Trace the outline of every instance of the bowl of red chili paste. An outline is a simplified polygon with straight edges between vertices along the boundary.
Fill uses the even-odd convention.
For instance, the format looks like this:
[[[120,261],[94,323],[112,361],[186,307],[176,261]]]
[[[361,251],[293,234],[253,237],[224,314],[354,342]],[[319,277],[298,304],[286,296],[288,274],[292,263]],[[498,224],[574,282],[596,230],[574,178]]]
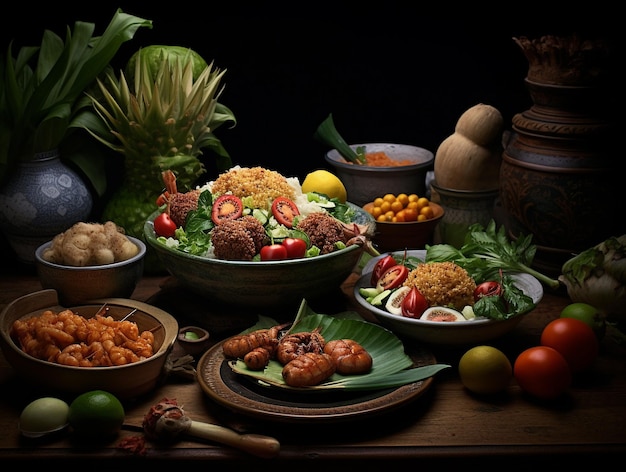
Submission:
[[[348,161],[334,148],[325,154],[325,161],[332,166],[335,172],[346,188],[348,200],[357,205],[362,206],[380,196],[389,193],[396,194],[403,193],[424,196],[426,192],[426,173],[432,168],[434,161],[434,154],[429,150],[416,146],[401,144],[383,143],[350,144],[355,151],[360,148],[364,148],[367,164],[354,164]]]

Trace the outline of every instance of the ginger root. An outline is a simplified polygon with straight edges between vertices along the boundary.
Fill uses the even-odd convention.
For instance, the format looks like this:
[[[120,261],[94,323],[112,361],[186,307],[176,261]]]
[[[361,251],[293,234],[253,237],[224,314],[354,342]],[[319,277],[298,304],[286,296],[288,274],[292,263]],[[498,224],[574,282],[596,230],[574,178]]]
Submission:
[[[66,231],[55,236],[50,246],[42,254],[43,259],[50,262],[63,265],[80,266],[102,265],[127,260],[139,253],[139,247],[132,242],[125,234],[123,229],[110,220],[103,224],[95,223],[78,222]]]

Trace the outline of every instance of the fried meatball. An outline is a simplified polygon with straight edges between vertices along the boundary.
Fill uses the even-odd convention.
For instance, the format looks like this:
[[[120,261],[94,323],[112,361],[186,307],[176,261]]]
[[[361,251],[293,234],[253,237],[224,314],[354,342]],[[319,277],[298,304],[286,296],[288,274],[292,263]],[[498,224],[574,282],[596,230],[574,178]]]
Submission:
[[[306,233],[310,240],[311,244],[319,248],[321,255],[335,251],[335,242],[347,242],[341,223],[329,214],[322,212],[317,212],[308,215],[297,223],[297,229]]]
[[[235,220],[229,220],[215,226],[211,232],[211,238],[214,249],[214,254],[216,258],[224,260],[237,260],[250,261],[260,250],[264,243],[266,235],[262,224],[252,216],[248,215]]]
[[[201,191],[196,189],[183,193],[180,192],[171,194],[169,198],[169,209],[170,217],[178,227],[184,226],[187,215],[191,210],[196,210],[198,207],[198,199]]]

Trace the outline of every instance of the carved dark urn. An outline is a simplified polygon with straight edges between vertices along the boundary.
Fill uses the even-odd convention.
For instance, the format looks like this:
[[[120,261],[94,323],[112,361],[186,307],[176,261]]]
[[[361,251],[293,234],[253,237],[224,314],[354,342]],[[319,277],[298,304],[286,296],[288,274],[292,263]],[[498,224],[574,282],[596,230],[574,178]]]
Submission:
[[[570,37],[543,36],[537,39],[512,38],[521,48],[529,63],[529,68],[525,83],[533,103],[531,108],[513,116],[510,137],[505,145],[500,173],[500,197],[504,215],[504,223],[511,238],[531,233],[537,248],[534,265],[548,272],[559,273],[563,263],[573,255],[598,243],[610,236],[617,236],[625,232],[626,220],[622,156],[617,145],[619,133],[617,115],[618,91],[613,86],[612,45],[607,39],[585,39],[574,36]]]

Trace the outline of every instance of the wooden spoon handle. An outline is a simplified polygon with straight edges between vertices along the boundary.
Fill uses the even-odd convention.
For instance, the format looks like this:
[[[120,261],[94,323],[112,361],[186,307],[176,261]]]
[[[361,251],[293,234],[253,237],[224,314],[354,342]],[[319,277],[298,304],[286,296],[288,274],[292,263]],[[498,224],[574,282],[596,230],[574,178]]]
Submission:
[[[247,452],[256,456],[264,458],[271,458],[276,456],[280,450],[280,444],[277,439],[267,436],[255,434],[240,434],[230,429],[217,425],[193,421],[191,421],[191,425],[185,433],[198,438],[210,440],[231,446]]]

